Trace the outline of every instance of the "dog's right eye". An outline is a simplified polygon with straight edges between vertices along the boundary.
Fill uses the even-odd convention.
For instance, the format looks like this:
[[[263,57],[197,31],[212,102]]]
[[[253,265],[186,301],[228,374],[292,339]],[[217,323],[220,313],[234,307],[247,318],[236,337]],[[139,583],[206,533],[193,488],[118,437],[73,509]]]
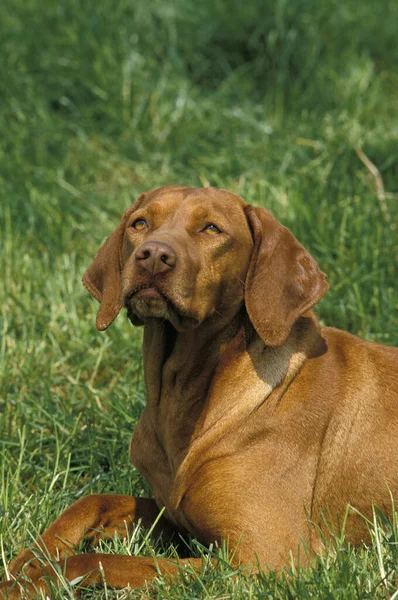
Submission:
[[[132,223],[132,227],[138,231],[141,231],[147,228],[148,226],[148,225],[145,219],[143,219],[141,218],[136,220]]]
[[[210,235],[217,235],[221,233],[221,231],[215,224],[211,223],[209,223],[204,227],[203,231]]]

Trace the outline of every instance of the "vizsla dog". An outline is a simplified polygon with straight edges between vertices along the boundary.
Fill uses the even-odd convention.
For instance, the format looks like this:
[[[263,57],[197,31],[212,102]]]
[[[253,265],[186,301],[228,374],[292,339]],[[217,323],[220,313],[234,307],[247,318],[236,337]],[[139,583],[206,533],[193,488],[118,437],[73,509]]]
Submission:
[[[285,227],[263,209],[250,206],[234,194],[212,188],[162,187],[141,195],[124,214],[119,225],[102,246],[82,279],[88,290],[100,303],[96,324],[99,330],[106,330],[124,306],[133,325],[144,325],[143,351],[147,404],[134,432],[130,448],[131,461],[152,485],[154,500],[116,495],[94,495],[80,499],[62,514],[36,542],[46,555],[59,561],[68,581],[84,575],[86,584],[106,582],[112,588],[139,587],[161,572],[171,574],[177,571],[180,563],[147,558],[90,553],[75,555],[74,548],[84,539],[94,542],[141,520],[148,528],[164,507],[157,530],[188,532],[205,544],[225,539],[235,551],[236,564],[281,568],[293,557],[297,559],[302,541],[315,552],[321,548],[318,533],[322,527],[324,510],[334,524],[345,518],[347,505],[354,506],[345,523],[349,541],[359,543],[368,534],[359,513],[371,518],[373,506],[391,513],[391,497],[398,500],[398,468],[396,458],[398,439],[398,350],[366,342],[335,328],[321,328],[311,310],[329,287],[316,262]],[[28,548],[9,564],[10,581],[3,584],[3,594],[16,599],[34,589],[26,582],[29,577],[39,589],[48,590],[45,575],[54,571],[40,564]],[[185,561],[197,569],[201,560],[193,558]]]

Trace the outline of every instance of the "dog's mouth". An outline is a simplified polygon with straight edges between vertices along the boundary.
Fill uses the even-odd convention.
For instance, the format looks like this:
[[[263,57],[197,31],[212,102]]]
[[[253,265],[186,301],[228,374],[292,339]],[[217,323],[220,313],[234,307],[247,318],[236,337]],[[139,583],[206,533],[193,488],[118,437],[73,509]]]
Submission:
[[[173,308],[174,304],[168,296],[157,286],[146,284],[135,288],[127,294],[124,299],[124,304],[127,309],[136,307],[144,306],[156,308],[157,304],[163,304],[169,307]]]
[[[188,315],[186,311],[167,295],[158,286],[148,285],[144,285],[136,288],[124,298],[124,305],[127,310],[127,314],[130,320],[135,323],[137,316],[140,321],[144,321],[148,318],[159,318],[167,320],[174,326],[177,331],[181,331],[198,324],[197,320]]]
[[[139,289],[130,296],[130,300],[134,297],[137,302],[137,300],[141,301],[141,300],[149,302],[154,301],[162,301],[169,302],[169,300],[163,295],[157,289],[153,287],[147,287]]]

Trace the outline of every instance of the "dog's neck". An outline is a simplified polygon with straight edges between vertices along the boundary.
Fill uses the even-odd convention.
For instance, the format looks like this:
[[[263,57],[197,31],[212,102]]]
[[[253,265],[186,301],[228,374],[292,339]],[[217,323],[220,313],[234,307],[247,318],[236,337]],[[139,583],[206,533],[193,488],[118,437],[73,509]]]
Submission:
[[[217,367],[223,354],[231,344],[236,345],[236,340],[242,338],[241,318],[237,315],[235,319],[228,323],[203,322],[198,328],[177,332],[168,322],[157,319],[146,319],[144,327],[144,336],[143,349],[145,381],[148,407],[160,418],[159,411],[163,412],[164,401],[174,399],[179,405],[179,412],[192,409],[192,406],[203,403]]]
[[[319,337],[318,326],[312,314],[308,314],[297,321],[285,343],[277,348],[266,347],[248,319],[246,312],[244,308],[230,323],[203,322],[199,327],[178,333],[166,322],[159,319],[149,319],[145,322],[143,355],[148,408],[151,422],[166,453],[172,456],[177,466],[193,441],[207,436],[211,430],[217,432],[228,420],[228,430],[232,430],[230,420],[238,423],[265,401],[283,381],[286,385],[298,373],[307,356],[311,355]],[[245,393],[249,387],[252,393]]]

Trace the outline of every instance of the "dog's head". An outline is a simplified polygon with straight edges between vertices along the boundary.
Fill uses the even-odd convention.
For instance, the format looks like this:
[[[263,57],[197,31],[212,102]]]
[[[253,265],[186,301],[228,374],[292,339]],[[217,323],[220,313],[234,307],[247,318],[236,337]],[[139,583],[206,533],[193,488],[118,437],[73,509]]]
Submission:
[[[178,331],[197,326],[207,319],[229,322],[245,304],[250,320],[265,344],[275,346],[281,345],[288,336],[294,322],[320,299],[329,287],[316,262],[287,229],[265,210],[248,205],[239,197],[224,190],[167,186],[143,194],[124,214],[118,227],[104,243],[83,278],[84,285],[100,303],[97,319],[97,328],[102,330],[109,326],[124,305],[133,323],[139,325],[149,318],[167,319]]]

